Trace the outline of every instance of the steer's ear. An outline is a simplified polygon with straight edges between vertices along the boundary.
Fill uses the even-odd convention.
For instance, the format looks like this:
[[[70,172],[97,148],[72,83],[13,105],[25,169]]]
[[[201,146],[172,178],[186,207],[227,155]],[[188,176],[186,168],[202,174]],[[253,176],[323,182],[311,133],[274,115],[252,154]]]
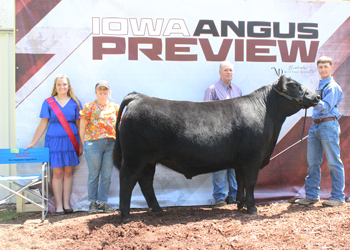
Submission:
[[[277,85],[276,83],[275,87],[277,90],[282,92],[283,90],[284,88],[285,90],[285,86],[287,82],[287,78],[283,75],[282,76],[281,75],[277,81]]]

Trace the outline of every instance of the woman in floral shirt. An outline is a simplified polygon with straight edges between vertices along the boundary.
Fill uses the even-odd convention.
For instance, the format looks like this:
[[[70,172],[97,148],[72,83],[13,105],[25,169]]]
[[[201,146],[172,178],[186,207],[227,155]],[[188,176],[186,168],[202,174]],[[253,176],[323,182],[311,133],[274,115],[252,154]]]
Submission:
[[[107,203],[111,180],[111,176],[113,167],[112,152],[114,147],[116,136],[115,125],[119,109],[119,105],[108,100],[111,92],[110,87],[107,81],[101,80],[95,85],[95,91],[97,98],[95,101],[85,104],[83,109],[80,112],[80,134],[81,138],[84,138],[84,153],[87,163],[89,172],[88,179],[88,199],[91,203],[89,207],[89,213],[106,212],[114,212],[115,210],[109,205]]]

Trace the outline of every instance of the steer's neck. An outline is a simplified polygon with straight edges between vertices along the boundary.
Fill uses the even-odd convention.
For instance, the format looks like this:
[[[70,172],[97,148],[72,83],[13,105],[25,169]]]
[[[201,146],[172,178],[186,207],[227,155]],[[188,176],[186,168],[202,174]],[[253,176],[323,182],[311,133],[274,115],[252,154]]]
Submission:
[[[292,115],[298,112],[301,108],[301,106],[294,100],[290,100],[274,91],[271,87],[267,96],[267,100],[268,110],[271,116],[274,116],[275,118],[283,123],[287,117]]]

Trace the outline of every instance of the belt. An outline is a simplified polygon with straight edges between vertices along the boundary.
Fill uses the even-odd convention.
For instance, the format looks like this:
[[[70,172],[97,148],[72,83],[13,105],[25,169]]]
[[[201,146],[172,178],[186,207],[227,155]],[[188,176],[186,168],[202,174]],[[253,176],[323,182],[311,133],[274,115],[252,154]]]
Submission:
[[[334,117],[326,117],[328,118],[319,119],[315,119],[312,121],[316,124],[320,124],[324,122],[336,120],[336,118]]]

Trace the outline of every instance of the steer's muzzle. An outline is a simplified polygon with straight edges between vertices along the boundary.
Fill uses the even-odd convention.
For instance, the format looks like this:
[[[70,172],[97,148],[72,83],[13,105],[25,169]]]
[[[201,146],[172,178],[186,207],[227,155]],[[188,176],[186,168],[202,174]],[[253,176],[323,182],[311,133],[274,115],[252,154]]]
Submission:
[[[317,105],[321,99],[321,96],[315,92],[304,86],[305,90],[304,88],[305,94],[303,100],[302,106],[307,109],[307,108],[312,107]]]

